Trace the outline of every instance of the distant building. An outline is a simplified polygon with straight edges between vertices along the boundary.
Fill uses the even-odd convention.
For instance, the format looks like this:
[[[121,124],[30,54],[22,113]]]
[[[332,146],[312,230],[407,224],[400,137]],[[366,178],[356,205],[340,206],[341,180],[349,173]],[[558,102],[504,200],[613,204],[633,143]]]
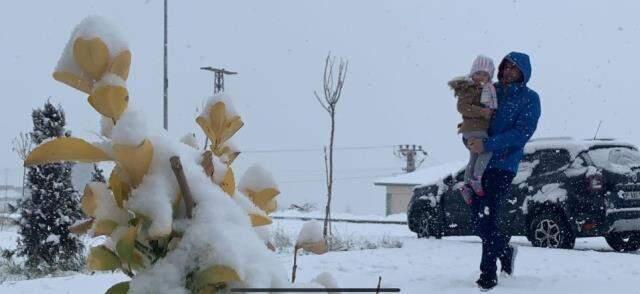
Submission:
[[[421,185],[435,182],[447,176],[460,170],[465,166],[466,162],[452,162],[450,163],[420,168],[413,172],[400,174],[379,179],[373,185],[386,187],[386,215],[401,213],[406,213],[408,204],[412,195],[414,187]]]

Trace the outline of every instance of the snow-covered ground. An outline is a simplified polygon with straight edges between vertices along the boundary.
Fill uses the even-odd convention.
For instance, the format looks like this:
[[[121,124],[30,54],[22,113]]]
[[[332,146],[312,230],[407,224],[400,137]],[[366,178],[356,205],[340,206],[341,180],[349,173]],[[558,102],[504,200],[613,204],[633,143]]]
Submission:
[[[366,239],[376,242],[382,238],[389,238],[402,242],[402,248],[390,248],[336,252],[330,252],[324,255],[302,255],[298,257],[297,281],[309,281],[324,271],[332,273],[341,287],[376,287],[378,276],[382,276],[382,285],[386,287],[398,287],[405,293],[479,293],[474,284],[478,274],[478,264],[481,250],[479,240],[474,237],[452,237],[441,240],[429,239],[418,239],[405,225],[334,223],[333,232],[343,238]],[[491,293],[640,293],[640,252],[630,253],[614,253],[602,238],[577,239],[576,250],[558,250],[533,248],[524,237],[514,237],[512,243],[520,245],[515,277],[501,278],[499,286]],[[39,279],[28,281],[8,281],[0,284],[0,293],[103,293],[110,285],[128,278],[120,273],[97,273],[93,275],[80,274],[72,276]],[[294,240],[304,222],[295,220],[275,220],[273,229]],[[15,246],[15,230],[0,232],[0,247],[7,248]],[[285,250],[277,255],[283,266],[290,271],[293,257],[290,251]]]

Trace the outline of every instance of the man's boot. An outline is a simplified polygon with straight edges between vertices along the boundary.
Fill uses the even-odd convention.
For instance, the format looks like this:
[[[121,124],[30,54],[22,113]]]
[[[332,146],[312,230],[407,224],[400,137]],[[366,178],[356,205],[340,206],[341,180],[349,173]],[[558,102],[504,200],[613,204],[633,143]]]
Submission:
[[[494,288],[497,284],[497,277],[494,275],[496,274],[492,275],[482,273],[479,278],[476,282],[477,286],[479,287],[481,291],[488,291]]]
[[[517,255],[518,251],[518,247],[516,246],[510,245],[508,246],[509,250],[499,258],[501,263],[501,273],[507,276],[512,276],[515,270],[515,262]]]

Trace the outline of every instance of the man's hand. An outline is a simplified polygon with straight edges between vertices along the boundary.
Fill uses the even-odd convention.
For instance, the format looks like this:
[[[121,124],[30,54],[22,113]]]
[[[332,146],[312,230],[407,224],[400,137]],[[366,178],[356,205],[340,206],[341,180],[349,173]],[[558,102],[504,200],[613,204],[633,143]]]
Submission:
[[[479,138],[470,138],[468,141],[468,148],[471,152],[480,154],[485,152],[483,151],[485,151],[483,139]]]
[[[482,110],[481,108],[481,113],[480,113],[482,117],[488,120],[490,120],[493,114],[494,110],[493,110],[489,108],[483,108]]]

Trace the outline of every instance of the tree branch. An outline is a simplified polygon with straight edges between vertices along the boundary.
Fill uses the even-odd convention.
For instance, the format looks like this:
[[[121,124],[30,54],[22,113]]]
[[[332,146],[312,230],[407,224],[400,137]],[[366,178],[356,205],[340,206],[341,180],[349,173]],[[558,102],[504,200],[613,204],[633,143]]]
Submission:
[[[182,164],[178,156],[172,156],[170,159],[171,167],[175,175],[182,193],[182,197],[184,201],[186,209],[186,214],[189,219],[193,218],[192,217],[192,211],[194,204],[193,198],[185,176]]]

